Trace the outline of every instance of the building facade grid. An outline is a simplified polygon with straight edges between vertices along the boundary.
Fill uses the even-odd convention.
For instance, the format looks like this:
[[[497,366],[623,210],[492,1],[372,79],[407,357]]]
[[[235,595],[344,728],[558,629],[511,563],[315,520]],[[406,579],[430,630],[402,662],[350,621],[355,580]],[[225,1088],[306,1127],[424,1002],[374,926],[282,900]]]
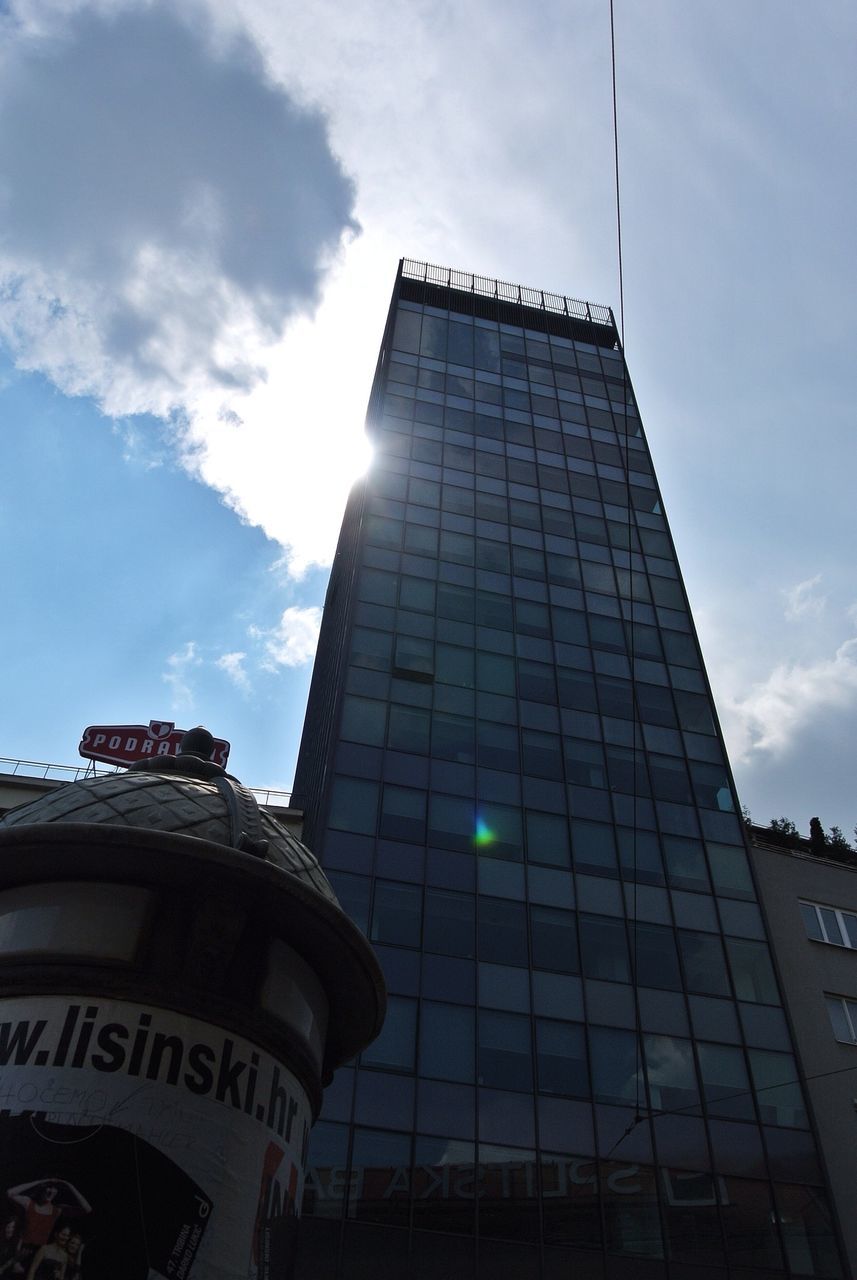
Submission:
[[[555,308],[461,286],[465,274],[418,270],[398,274],[372,394],[367,427],[376,453],[371,471],[351,495],[329,590],[293,797],[307,811],[304,832],[347,910],[376,945],[388,983],[391,1009],[380,1039],[336,1078],[313,1135],[299,1274],[554,1277],[836,1277],[846,1275],[750,868],[729,769],[642,426],[610,313]]]

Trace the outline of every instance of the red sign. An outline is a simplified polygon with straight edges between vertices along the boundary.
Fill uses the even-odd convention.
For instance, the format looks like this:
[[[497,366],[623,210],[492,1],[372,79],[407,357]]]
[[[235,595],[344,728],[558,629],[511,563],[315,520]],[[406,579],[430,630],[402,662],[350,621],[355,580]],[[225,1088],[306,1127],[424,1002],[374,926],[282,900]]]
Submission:
[[[108,726],[90,726],[85,729],[79,747],[80,756],[97,761],[121,765],[128,765],[137,761],[163,756],[177,756],[185,730],[176,729],[173,722],[150,721],[148,727],[140,725]],[[227,741],[215,738],[210,760],[225,767],[231,746]]]

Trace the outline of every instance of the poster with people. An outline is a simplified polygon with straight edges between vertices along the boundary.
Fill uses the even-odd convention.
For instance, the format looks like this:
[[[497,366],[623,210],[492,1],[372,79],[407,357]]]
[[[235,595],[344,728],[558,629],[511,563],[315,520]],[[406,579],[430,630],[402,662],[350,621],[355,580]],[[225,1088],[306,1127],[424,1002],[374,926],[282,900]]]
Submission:
[[[41,997],[0,1001],[0,1280],[236,1280],[288,1280],[292,1269],[310,1118],[307,1096],[288,1069],[255,1046],[215,1026],[168,1011],[116,1001]]]
[[[165,1276],[189,1275],[213,1205],[193,1180],[160,1151],[136,1135],[110,1125],[83,1126],[52,1123],[42,1113],[0,1114],[0,1188],[6,1195],[5,1244],[8,1256],[0,1268],[0,1275],[23,1275],[28,1280],[91,1280],[115,1275],[116,1260],[122,1258],[122,1273],[129,1280],[147,1280],[152,1271]],[[8,1181],[24,1172],[24,1181]]]

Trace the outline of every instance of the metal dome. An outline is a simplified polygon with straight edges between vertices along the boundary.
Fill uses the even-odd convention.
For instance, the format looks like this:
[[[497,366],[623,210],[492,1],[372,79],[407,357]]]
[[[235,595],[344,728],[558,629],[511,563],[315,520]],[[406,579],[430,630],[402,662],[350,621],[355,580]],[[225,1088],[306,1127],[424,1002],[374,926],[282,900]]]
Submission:
[[[275,819],[259,807],[254,795],[207,757],[205,744],[195,740],[204,730],[192,730],[182,742],[179,754],[139,762],[124,772],[69,783],[0,817],[0,887],[71,877],[116,879],[199,886],[202,893],[215,887],[238,902],[254,902],[260,925],[283,938],[313,968],[327,996],[331,1013],[325,1053],[325,1080],[336,1066],[350,1059],[379,1033],[386,1008],[386,991],[378,961],[367,939],[343,911],[314,854]]]
[[[333,889],[310,850],[269,814],[259,808],[253,793],[216,766],[203,766],[195,757],[182,755],[148,763],[145,769],[128,771],[69,783],[28,804],[15,808],[0,819],[0,830],[38,823],[86,823],[162,831],[255,852],[333,903],[337,902]],[[236,823],[236,809],[244,821]],[[211,771],[209,778],[199,775]]]

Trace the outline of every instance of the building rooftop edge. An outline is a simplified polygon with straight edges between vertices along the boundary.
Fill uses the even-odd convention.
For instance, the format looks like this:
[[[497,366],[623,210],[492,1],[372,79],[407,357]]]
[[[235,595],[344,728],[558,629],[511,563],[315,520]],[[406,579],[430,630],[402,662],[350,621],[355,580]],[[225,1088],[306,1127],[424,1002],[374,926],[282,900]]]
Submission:
[[[816,851],[808,838],[798,835],[792,835],[753,823],[748,825],[748,832],[752,845],[789,856],[857,871],[857,851],[849,848],[841,849],[828,845]]]
[[[571,298],[564,295],[532,288],[452,268],[435,265],[404,257],[402,261],[402,277],[456,290],[567,316],[614,328],[615,322],[611,309],[604,305]]]

